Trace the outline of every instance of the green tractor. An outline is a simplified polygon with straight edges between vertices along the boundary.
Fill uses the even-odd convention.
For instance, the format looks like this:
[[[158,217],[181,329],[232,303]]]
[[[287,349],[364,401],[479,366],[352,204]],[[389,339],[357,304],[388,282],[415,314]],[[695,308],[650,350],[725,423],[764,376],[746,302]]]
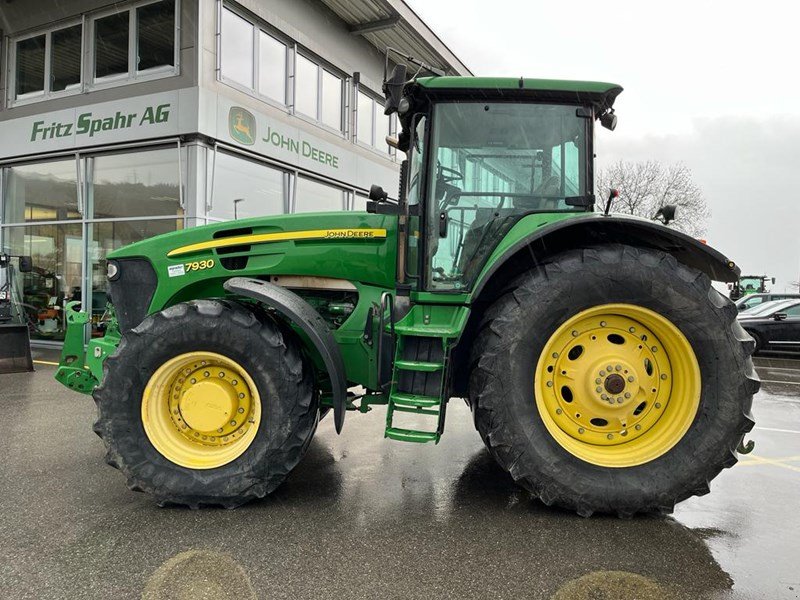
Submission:
[[[773,277],[769,277],[765,275],[742,275],[739,279],[729,284],[730,298],[734,302],[747,295],[758,293],[768,293],[767,285],[771,282],[774,286],[776,279]]]
[[[408,76],[397,66],[384,83],[387,115],[396,111],[403,129],[392,143],[404,154],[397,201],[374,185],[366,212],[282,215],[212,224],[155,237],[114,251],[107,263],[113,317],[103,338],[92,339],[84,352],[86,314],[69,308],[67,338],[56,378],[71,389],[93,395],[99,410],[95,430],[107,446],[107,462],[123,472],[131,489],[150,493],[159,504],[236,506],[273,492],[304,456],[321,417],[331,410],[336,431],[341,433],[347,411],[367,413],[373,405],[386,405],[385,437],[400,442],[440,442],[449,398],[466,398],[477,429],[498,464],[537,499],[584,514],[670,511],[682,499],[708,492],[710,479],[737,461],[737,449],[754,423],[749,410],[759,383],[752,366],[753,341],[737,324],[735,306],[711,287],[711,281],[736,282],[740,269],[723,255],[692,238],[652,221],[609,214],[610,200],[598,211],[593,186],[595,120],[612,129],[616,121],[612,106],[622,88],[608,83],[482,77]]]

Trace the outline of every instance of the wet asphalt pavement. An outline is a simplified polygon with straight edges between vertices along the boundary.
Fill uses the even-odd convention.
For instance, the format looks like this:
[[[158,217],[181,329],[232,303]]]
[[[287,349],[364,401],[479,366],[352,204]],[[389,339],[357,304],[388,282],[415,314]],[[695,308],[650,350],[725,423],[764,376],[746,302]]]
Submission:
[[[332,420],[324,419],[305,459],[280,489],[268,499],[235,510],[159,508],[146,496],[128,491],[123,477],[103,462],[103,443],[90,431],[95,409],[91,398],[67,391],[52,379],[53,366],[38,364],[36,374],[0,375],[0,599],[165,598],[447,598],[624,599],[673,598],[800,599],[800,361],[763,361],[759,371],[765,382],[754,403],[756,450],[713,481],[711,494],[682,503],[672,517],[638,517],[627,521],[604,516],[585,519],[532,502],[487,455],[462,401],[450,402],[446,434],[438,446],[395,443],[382,439],[384,410],[349,415],[342,437],[334,433]]]

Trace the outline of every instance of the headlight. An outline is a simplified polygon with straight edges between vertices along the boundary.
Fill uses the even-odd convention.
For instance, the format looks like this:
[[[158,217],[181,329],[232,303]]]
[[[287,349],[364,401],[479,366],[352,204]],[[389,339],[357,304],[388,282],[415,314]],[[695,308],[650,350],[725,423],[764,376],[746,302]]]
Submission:
[[[119,265],[114,261],[107,261],[107,276],[108,280],[112,281],[117,279],[119,275]]]

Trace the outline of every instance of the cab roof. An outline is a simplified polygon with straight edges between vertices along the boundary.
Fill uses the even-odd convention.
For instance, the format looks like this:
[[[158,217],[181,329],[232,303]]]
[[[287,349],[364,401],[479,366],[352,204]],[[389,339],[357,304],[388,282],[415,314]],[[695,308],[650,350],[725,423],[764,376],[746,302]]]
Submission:
[[[617,95],[624,89],[617,84],[602,82],[504,77],[433,76],[417,78],[415,83],[425,90],[434,93],[451,91],[455,93],[476,92],[485,95],[495,95],[502,96],[514,92],[524,95],[540,96],[544,99],[559,99],[568,101],[589,102],[599,107],[608,108],[612,106]]]

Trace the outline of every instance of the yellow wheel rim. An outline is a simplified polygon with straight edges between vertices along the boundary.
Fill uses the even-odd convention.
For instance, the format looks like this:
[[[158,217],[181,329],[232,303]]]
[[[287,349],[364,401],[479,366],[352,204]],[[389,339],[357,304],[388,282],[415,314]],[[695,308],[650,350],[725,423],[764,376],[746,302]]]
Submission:
[[[697,360],[689,341],[668,319],[646,308],[627,304],[606,304],[580,312],[561,325],[548,340],[537,364],[534,383],[536,406],[549,433],[567,451],[586,462],[605,467],[628,467],[643,464],[667,453],[684,436],[694,419],[700,403],[701,377]]]
[[[159,367],[150,379],[144,391],[141,408],[141,416],[146,435],[158,452],[173,463],[192,469],[209,469],[222,466],[236,459],[251,445],[257,433],[261,420],[261,401],[254,381],[238,363],[222,355],[209,352],[190,352],[175,357]]]

